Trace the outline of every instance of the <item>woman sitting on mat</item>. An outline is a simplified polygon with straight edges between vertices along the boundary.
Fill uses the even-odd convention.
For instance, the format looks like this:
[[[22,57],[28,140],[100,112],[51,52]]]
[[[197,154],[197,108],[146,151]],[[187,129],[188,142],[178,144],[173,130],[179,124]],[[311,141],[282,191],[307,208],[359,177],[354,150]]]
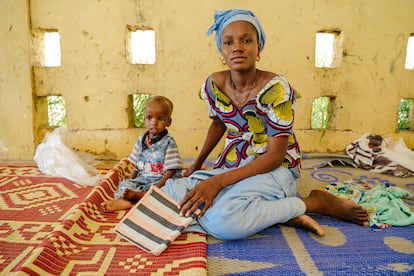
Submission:
[[[162,190],[181,203],[182,215],[189,216],[198,208],[202,209],[196,222],[186,230],[206,233],[221,239],[240,239],[256,233],[270,226],[280,223],[291,226],[306,228],[319,235],[324,235],[325,231],[317,222],[305,213],[317,213],[349,221],[361,225],[368,225],[369,219],[368,213],[358,205],[350,201],[339,198],[324,190],[313,190],[307,198],[297,198],[297,179],[299,175],[300,156],[299,147],[293,131],[295,101],[299,96],[284,77],[270,72],[257,69],[256,64],[265,45],[265,35],[257,18],[252,12],[244,10],[228,10],[215,13],[214,22],[207,34],[216,33],[215,39],[222,56],[222,62],[228,66],[229,70],[214,73],[210,75],[201,87],[200,96],[209,107],[209,115],[212,120],[205,142],[198,157],[185,173],[186,178],[168,180]],[[204,162],[227,130],[227,135],[224,149],[217,161],[213,170],[199,170]]]

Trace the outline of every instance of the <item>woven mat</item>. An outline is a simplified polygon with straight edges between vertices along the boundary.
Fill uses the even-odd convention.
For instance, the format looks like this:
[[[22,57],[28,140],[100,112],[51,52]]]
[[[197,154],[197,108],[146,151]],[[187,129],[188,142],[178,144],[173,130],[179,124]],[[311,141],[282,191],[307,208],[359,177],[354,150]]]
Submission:
[[[128,174],[128,166],[116,167],[117,174],[109,173],[107,180],[98,187],[80,186],[66,179],[46,176],[39,172],[36,166],[10,165],[0,165],[0,275],[20,274],[39,275],[79,274],[95,275],[112,274],[123,275],[133,273],[139,275],[157,274],[174,275],[233,275],[414,275],[414,230],[413,226],[375,230],[358,226],[322,216],[313,216],[327,229],[327,235],[323,239],[304,230],[281,226],[274,226],[244,240],[228,242],[220,241],[209,236],[206,250],[206,236],[191,233],[182,235],[159,257],[147,254],[119,238],[113,231],[113,227],[126,212],[121,212],[109,214],[103,213],[98,206],[102,200],[110,197],[118,180],[119,172]],[[371,184],[387,182],[414,192],[414,177],[403,179],[342,166],[315,170],[303,170],[299,185],[299,195],[307,195],[311,189],[324,186],[330,183],[352,179],[361,180]]]
[[[414,226],[400,227],[393,227],[381,230],[364,227],[319,215],[311,215],[325,228],[327,233],[325,237],[319,237],[305,230],[282,226],[273,226],[257,234],[245,239],[237,241],[220,241],[208,236],[208,275],[371,275],[414,275]],[[330,183],[339,182],[351,179],[363,181],[370,184],[377,184],[387,182],[414,192],[414,177],[403,179],[388,175],[370,173],[364,170],[341,166],[339,167],[332,167],[313,170],[302,170],[302,176],[299,182],[299,196],[306,196],[313,188],[321,188]],[[413,202],[407,202],[410,206],[414,209]]]
[[[179,275],[206,275],[206,236],[192,233],[183,234],[160,256],[156,257],[141,250],[122,239],[114,231],[114,227],[125,214],[125,211],[110,213],[104,213],[99,206],[102,201],[111,198],[121,175],[130,173],[130,168],[124,163],[110,171],[105,179],[97,187],[81,186],[68,180],[44,175],[34,166],[10,165],[0,165],[0,275],[18,274],[43,275],[72,275],[80,273],[86,275],[124,275],[132,273],[136,275]]]

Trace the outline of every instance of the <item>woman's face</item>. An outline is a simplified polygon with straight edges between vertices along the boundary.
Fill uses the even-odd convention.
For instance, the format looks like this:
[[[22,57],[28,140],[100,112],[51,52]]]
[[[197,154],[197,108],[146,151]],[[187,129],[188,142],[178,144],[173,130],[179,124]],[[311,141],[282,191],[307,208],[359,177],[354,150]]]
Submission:
[[[246,70],[250,68],[255,65],[256,59],[260,52],[260,47],[258,41],[258,37],[257,32],[253,25],[248,22],[244,21],[236,21],[231,23],[225,27],[222,33],[222,48],[221,52],[224,59],[227,64],[231,70]]]

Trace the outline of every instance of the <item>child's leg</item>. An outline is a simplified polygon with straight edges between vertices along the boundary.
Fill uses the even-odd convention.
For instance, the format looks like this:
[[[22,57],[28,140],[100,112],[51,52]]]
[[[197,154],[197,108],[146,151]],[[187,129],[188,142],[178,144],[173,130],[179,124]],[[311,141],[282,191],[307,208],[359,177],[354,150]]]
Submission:
[[[141,191],[137,191],[127,188],[125,188],[123,194],[123,199],[125,199],[132,202],[136,202],[140,200],[145,194],[146,193]]]
[[[112,212],[121,210],[125,210],[131,208],[132,204],[132,203],[127,200],[122,198],[122,195],[125,189],[130,188],[130,189],[134,188],[134,183],[128,179],[123,179],[125,180],[121,181],[114,194],[114,199],[112,200],[108,200],[101,203],[101,205],[104,209],[105,212]]]
[[[130,201],[123,199],[113,199],[115,200],[110,200],[102,202],[101,205],[104,209],[105,212],[111,212],[128,209],[132,207],[132,203]]]
[[[123,198],[123,194],[125,189],[129,189],[134,190],[136,187],[137,189],[137,184],[131,179],[125,179],[121,181],[117,188],[117,189],[114,194],[114,199],[121,199]]]

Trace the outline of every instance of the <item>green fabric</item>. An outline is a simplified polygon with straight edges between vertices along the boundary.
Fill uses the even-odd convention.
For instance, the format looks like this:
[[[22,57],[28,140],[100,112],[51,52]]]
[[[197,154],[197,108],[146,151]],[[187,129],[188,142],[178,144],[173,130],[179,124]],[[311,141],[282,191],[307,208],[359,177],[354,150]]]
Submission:
[[[406,190],[395,186],[391,186],[387,183],[385,183],[373,186],[360,182],[346,181],[342,183],[335,183],[327,185],[326,189],[332,193],[339,196],[356,202],[369,212],[370,216],[370,226],[382,228],[388,225],[399,226],[405,226],[414,224],[414,214],[404,200],[413,200],[413,194]]]

